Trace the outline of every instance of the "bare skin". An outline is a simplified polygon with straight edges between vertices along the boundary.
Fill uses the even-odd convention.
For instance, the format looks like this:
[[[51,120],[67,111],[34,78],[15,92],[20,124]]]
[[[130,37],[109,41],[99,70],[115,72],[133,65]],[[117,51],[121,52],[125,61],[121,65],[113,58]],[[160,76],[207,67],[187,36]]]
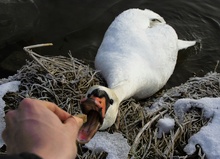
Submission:
[[[81,126],[82,126],[83,120],[77,117],[73,117],[68,113],[63,110],[53,103],[48,102],[35,99],[26,98],[22,100],[18,108],[19,109],[9,111],[5,116],[6,126],[5,130],[3,131],[2,136],[7,146],[7,154],[18,154],[24,152],[34,153],[43,158],[48,159],[71,159],[75,158],[77,153],[76,140],[78,132]]]

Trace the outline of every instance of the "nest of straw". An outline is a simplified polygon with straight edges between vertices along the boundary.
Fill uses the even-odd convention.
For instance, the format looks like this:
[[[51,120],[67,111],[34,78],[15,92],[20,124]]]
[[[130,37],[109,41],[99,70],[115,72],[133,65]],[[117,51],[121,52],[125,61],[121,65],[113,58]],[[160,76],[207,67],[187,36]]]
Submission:
[[[197,150],[194,155],[189,156],[184,153],[183,149],[186,144],[190,136],[199,131],[201,127],[207,124],[208,119],[203,118],[202,111],[198,109],[193,109],[186,115],[183,123],[179,123],[173,109],[173,105],[179,98],[187,98],[198,99],[204,97],[220,97],[220,89],[219,85],[220,77],[220,73],[209,73],[204,77],[194,77],[188,80],[186,83],[168,90],[162,90],[151,97],[144,100],[138,101],[131,98],[121,103],[117,122],[110,128],[107,131],[111,133],[116,131],[122,134],[128,141],[128,143],[131,147],[128,158],[142,159],[149,158],[205,158],[205,155],[199,145],[197,145]],[[3,97],[6,103],[5,112],[9,109],[15,109],[23,98],[28,97],[50,101],[55,103],[63,109],[74,115],[80,113],[79,101],[86,93],[89,88],[90,87],[96,84],[101,85],[107,85],[99,73],[81,61],[73,57],[69,53],[69,57],[58,56],[54,57],[48,57],[39,55],[31,50],[32,47],[26,47],[26,50],[33,59],[33,61],[29,61],[19,70],[17,74],[7,79],[1,79],[0,84],[15,80],[22,81],[18,92],[14,93],[8,93]],[[158,139],[157,136],[158,129],[156,125],[158,120],[167,115],[175,119],[175,128],[168,134],[163,134],[162,138]],[[107,154],[106,152],[95,153],[82,147],[82,145],[78,145],[78,159],[89,158],[99,159],[106,158]],[[153,111],[149,111],[150,107],[158,108]]]

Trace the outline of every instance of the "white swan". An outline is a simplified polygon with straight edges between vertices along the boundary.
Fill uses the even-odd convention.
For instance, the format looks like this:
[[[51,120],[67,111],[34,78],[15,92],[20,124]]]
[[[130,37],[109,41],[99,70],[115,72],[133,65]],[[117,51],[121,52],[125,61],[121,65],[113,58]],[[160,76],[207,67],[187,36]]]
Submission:
[[[82,111],[88,115],[88,121],[81,129],[78,136],[78,141],[82,143],[88,142],[98,129],[105,129],[113,125],[117,117],[119,104],[124,100],[131,97],[142,99],[148,97],[154,94],[164,86],[173,72],[176,63],[178,50],[192,46],[197,42],[193,41],[187,41],[179,40],[175,31],[170,25],[166,24],[165,20],[159,15],[148,9],[143,10],[137,9],[130,9],[120,14],[112,23],[106,32],[102,43],[95,58],[95,66],[97,70],[100,70],[102,75],[107,82],[108,88],[96,85],[90,88],[87,93],[86,97],[82,100],[81,105]]]

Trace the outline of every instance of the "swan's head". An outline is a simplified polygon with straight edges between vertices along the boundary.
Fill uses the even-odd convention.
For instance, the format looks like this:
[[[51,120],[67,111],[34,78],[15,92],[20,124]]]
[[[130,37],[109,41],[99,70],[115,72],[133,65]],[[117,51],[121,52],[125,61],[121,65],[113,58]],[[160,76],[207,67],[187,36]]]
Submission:
[[[115,94],[111,89],[101,86],[95,85],[89,89],[86,95],[86,97],[81,100],[81,107],[82,113],[86,114],[87,116],[87,122],[83,124],[83,125],[79,131],[77,139],[79,143],[85,143],[89,142],[92,137],[94,136],[98,129],[105,129],[109,127],[114,124],[115,121],[118,113],[118,108],[119,104],[118,99]]]

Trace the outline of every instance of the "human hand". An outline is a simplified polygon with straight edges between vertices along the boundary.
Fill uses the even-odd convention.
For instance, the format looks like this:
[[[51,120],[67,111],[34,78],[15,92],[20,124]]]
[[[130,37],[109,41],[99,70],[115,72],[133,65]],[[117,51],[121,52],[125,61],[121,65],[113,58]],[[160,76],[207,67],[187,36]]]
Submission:
[[[71,115],[60,108],[56,105],[52,103],[35,99],[26,98],[22,100],[18,108],[19,109],[9,111],[5,116],[6,127],[2,134],[3,139],[7,146],[7,150],[8,154],[16,154],[24,152],[34,153],[45,159],[71,159],[76,157],[77,149],[76,144],[76,140],[79,129],[83,123],[82,119],[76,117],[72,117]]]

